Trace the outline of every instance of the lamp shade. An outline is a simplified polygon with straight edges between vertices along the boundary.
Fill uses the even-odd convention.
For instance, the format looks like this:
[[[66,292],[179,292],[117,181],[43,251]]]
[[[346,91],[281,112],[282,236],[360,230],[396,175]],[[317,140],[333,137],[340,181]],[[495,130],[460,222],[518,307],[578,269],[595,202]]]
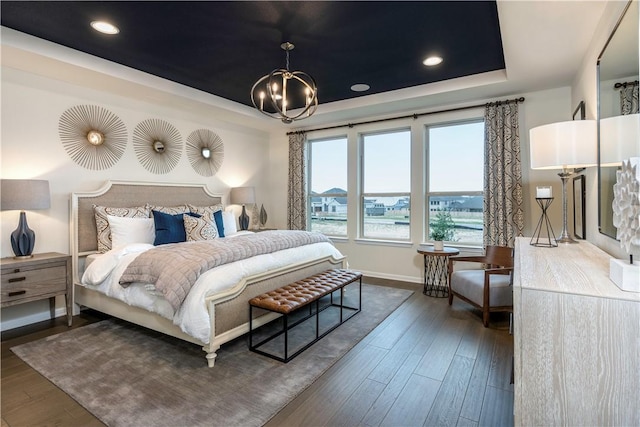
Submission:
[[[50,208],[50,197],[49,182],[45,180],[13,179],[2,179],[0,183],[0,209],[4,211],[9,210],[40,210]]]
[[[255,203],[255,192],[254,187],[236,187],[231,189],[230,196],[230,204],[242,205]]]
[[[567,169],[592,166],[597,165],[597,125],[595,120],[576,120],[549,124],[530,129],[530,156],[532,169]]]
[[[622,161],[632,157],[640,157],[640,114],[630,114],[611,117],[600,120],[600,162],[602,166],[618,166],[622,164]]]

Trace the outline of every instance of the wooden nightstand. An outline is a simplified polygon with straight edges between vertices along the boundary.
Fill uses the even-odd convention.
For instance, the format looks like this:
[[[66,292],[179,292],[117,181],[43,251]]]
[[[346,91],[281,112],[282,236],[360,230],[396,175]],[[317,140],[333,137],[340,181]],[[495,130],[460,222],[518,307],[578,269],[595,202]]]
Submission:
[[[43,299],[49,297],[50,303],[51,318],[55,318],[55,295],[65,295],[68,326],[72,325],[72,283],[71,256],[59,253],[41,253],[27,259],[16,259],[9,257],[0,259],[1,273],[1,307],[6,307]]]

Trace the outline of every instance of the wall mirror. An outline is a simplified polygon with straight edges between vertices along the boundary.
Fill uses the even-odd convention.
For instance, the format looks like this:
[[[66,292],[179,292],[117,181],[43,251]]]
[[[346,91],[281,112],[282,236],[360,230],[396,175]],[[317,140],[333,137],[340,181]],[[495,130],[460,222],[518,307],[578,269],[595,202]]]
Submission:
[[[616,181],[616,171],[620,166],[622,161],[633,156],[640,156],[639,141],[631,141],[622,137],[624,125],[634,120],[639,120],[638,107],[639,53],[639,19],[638,0],[630,0],[627,5],[618,23],[599,56],[597,64],[598,86],[598,207],[598,223],[600,232],[616,239],[616,229],[613,224],[613,186]]]

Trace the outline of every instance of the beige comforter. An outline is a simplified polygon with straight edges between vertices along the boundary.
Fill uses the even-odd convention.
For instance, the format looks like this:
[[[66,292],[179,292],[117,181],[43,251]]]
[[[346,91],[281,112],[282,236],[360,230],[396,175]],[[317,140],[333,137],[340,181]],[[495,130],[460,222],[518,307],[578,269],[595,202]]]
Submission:
[[[135,282],[152,284],[160,291],[175,310],[181,305],[193,285],[201,274],[217,266],[245,259],[250,257],[315,243],[329,241],[327,237],[319,233],[303,231],[281,230],[270,231],[228,238],[162,245],[142,253],[132,261],[121,276],[119,282],[124,288]]]

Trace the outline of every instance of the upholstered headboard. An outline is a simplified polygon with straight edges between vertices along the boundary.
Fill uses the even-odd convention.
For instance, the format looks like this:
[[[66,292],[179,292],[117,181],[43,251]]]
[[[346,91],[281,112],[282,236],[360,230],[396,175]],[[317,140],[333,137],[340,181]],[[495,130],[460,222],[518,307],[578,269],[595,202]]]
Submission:
[[[107,181],[104,186],[94,192],[72,193],[70,204],[71,213],[70,217],[71,225],[71,247],[74,266],[74,276],[77,276],[79,257],[85,256],[97,251],[97,233],[93,205],[113,207],[127,207],[144,205],[146,203],[162,206],[172,206],[186,204],[205,206],[222,203],[222,195],[217,195],[210,193],[204,184],[180,184],[139,182]]]

